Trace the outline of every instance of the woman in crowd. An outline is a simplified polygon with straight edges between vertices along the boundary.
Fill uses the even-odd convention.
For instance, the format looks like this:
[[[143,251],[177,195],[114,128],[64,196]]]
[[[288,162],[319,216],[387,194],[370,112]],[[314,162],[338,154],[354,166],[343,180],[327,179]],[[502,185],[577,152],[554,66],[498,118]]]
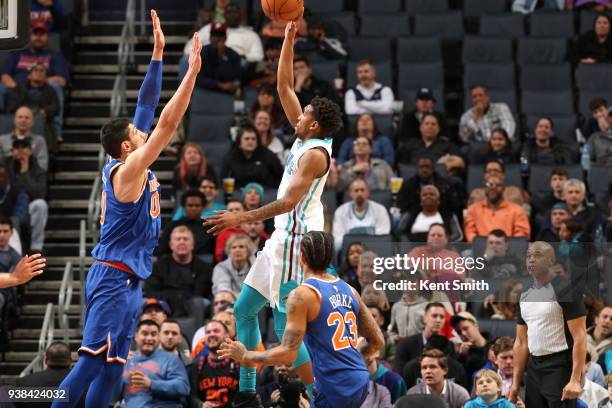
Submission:
[[[261,207],[264,203],[264,188],[260,184],[252,182],[248,184],[242,189],[241,196],[241,200],[246,212]],[[269,235],[273,232],[274,228],[274,219],[273,218],[263,221],[265,228],[266,233]]]
[[[349,245],[346,251],[346,254],[343,265],[340,271],[340,277],[359,292],[361,292],[361,287],[358,280],[357,271],[358,266],[360,257],[365,250],[363,243],[356,242]]]
[[[553,164],[562,165],[574,164],[575,160],[569,147],[554,137],[554,124],[551,118],[543,117],[538,120],[532,137],[525,141],[523,148],[522,156],[527,158],[528,162],[532,164],[553,165]]]
[[[610,29],[612,21],[610,17],[604,14],[600,14],[595,19],[593,29],[581,35],[578,39],[574,48],[575,62],[590,63],[607,63],[612,61],[612,38],[610,34]]]
[[[490,140],[477,158],[477,163],[483,164],[492,160],[496,160],[505,164],[516,163],[517,159],[515,152],[512,149],[512,143],[505,129],[501,128],[497,128],[492,131]]]
[[[177,198],[182,192],[190,189],[199,187],[199,182],[202,177],[207,176],[216,179],[217,177],[213,168],[207,161],[206,157],[203,150],[200,145],[193,143],[187,143],[182,149],[179,162],[175,168],[173,179],[173,190]]]
[[[261,85],[258,89],[256,98],[250,110],[250,118],[254,123],[256,113],[262,110],[269,113],[271,120],[271,127],[276,136],[291,128],[287,120],[276,94],[276,89],[271,85],[266,83]]]
[[[372,143],[372,156],[386,161],[390,166],[394,166],[395,162],[395,151],[392,142],[388,136],[381,134],[371,113],[362,113],[359,117],[356,122],[353,136],[346,139],[342,144],[339,150],[336,163],[341,164],[354,157],[353,146],[356,138],[362,136],[368,138]]]
[[[235,234],[229,238],[225,246],[225,251],[229,258],[217,264],[213,270],[212,283],[213,285],[212,290],[213,294],[222,291],[227,291],[239,293],[245,278],[248,273],[253,262],[256,249],[250,238],[248,236],[240,234]]]
[[[518,302],[520,294],[524,288],[524,285],[519,280],[509,279],[503,283],[498,292],[497,295],[490,295],[485,298],[483,305],[484,311],[484,315],[491,319],[506,320],[516,320],[518,309]]]
[[[255,112],[253,119],[254,126],[257,132],[258,140],[259,145],[267,148],[278,157],[279,161],[284,165],[286,158],[286,152],[281,140],[274,135],[272,127],[272,121],[270,113],[265,110],[261,109]]]
[[[361,177],[365,179],[371,191],[389,189],[391,177],[393,177],[393,172],[390,166],[384,160],[372,157],[372,141],[364,136],[358,136],[354,142],[353,149],[354,157],[341,165],[339,169],[338,182],[336,187],[339,192],[345,191],[355,178]]]
[[[390,304],[388,299],[384,291],[375,289],[373,284],[366,284],[362,289],[361,296],[363,301],[366,306],[370,306],[377,307],[382,311],[385,322],[387,322],[389,317],[390,309]]]
[[[213,215],[218,211],[226,209],[224,205],[216,201],[219,194],[218,182],[217,179],[207,175],[200,178],[198,190],[206,196],[206,204],[201,214],[201,218],[204,218],[208,216]],[[183,207],[179,205],[171,220],[176,221],[181,219],[186,215]]]

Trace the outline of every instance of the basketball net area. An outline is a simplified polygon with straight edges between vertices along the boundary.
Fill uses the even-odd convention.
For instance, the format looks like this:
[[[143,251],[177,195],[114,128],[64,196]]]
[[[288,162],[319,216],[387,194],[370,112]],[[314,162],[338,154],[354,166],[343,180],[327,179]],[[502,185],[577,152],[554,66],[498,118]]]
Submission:
[[[30,21],[30,6],[29,1],[19,0],[0,0],[0,50],[10,50],[19,49],[25,47],[29,41]]]

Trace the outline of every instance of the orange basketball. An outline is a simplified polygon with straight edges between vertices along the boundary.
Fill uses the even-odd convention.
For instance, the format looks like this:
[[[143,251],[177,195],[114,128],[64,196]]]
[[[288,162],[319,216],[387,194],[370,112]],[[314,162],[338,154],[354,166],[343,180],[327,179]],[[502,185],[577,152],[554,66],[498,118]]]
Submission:
[[[261,0],[261,6],[263,11],[271,20],[294,21],[300,18],[304,12],[304,7],[303,0]]]

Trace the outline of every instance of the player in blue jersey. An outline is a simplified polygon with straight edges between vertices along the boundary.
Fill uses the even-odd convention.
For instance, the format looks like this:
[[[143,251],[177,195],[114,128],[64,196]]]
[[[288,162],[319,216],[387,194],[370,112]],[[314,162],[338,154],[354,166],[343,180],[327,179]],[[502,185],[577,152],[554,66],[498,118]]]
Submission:
[[[161,90],[164,37],[156,12],[151,11],[154,33],[154,49],[151,63],[140,91],[133,123],[126,119],[113,119],[101,129],[101,144],[111,159],[103,168],[100,225],[100,241],[91,254],[95,261],[88,273],[85,291],[86,311],[82,345],[79,350],[80,357],[76,365],[59,387],[69,390],[69,403],[54,402],[53,407],[74,406],[79,400],[84,390],[89,386],[86,401],[86,407],[107,407],[116,385],[120,379],[142,303],[141,281],[150,276],[153,250],[157,243],[160,230],[160,188],[156,178],[149,169],[169,142],[188,106],[201,65],[201,46],[199,36],[194,35],[194,46],[189,58],[189,69],[178,89],[163,110],[152,134],[148,137]]]
[[[266,351],[250,351],[241,343],[227,339],[220,348],[220,357],[233,359],[241,363],[254,363],[268,365],[290,365],[296,359],[300,345],[304,341],[311,355],[315,377],[315,397],[310,407],[323,408],[359,408],[368,394],[369,374],[366,364],[373,360],[384,343],[384,339],[381,330],[356,291],[342,280],[327,273],[326,269],[331,261],[334,252],[333,237],[324,232],[314,231],[305,234],[301,241],[301,263],[305,273],[305,279],[301,285],[290,293],[286,306],[287,321],[281,345]],[[359,352],[357,348],[358,337],[364,337],[367,342]]]

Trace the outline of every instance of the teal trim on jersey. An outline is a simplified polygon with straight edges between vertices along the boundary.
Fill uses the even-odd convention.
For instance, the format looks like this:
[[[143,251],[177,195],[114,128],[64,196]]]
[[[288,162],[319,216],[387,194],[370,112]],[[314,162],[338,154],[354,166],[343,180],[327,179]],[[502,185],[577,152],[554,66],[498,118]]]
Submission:
[[[288,234],[290,224],[291,222],[291,213],[289,213],[288,218],[286,229],[286,233],[287,232],[284,244],[283,261],[282,273],[281,278],[281,286],[283,283],[286,270],[287,246],[288,248],[289,232]]]
[[[305,213],[309,205],[312,198],[313,198],[314,194],[317,189],[319,184],[320,184],[322,178],[319,178],[316,183],[310,194],[310,195],[305,204],[304,210],[302,212],[301,222],[304,226],[305,231],[303,232],[305,233],[309,232],[307,227],[304,223]]]
[[[306,141],[302,144],[301,148],[303,148],[309,144],[311,144],[315,142],[322,142],[328,144],[330,144],[334,141],[330,138],[322,139],[317,138],[313,138]]]

